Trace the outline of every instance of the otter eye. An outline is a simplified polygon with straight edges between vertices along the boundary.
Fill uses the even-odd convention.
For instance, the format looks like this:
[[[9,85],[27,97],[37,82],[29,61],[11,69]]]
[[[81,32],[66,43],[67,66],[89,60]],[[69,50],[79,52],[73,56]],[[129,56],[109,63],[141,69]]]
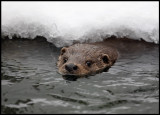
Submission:
[[[69,59],[65,57],[63,60],[63,61],[65,64],[68,60]]]
[[[89,68],[92,64],[92,62],[90,61],[86,61],[86,64]]]

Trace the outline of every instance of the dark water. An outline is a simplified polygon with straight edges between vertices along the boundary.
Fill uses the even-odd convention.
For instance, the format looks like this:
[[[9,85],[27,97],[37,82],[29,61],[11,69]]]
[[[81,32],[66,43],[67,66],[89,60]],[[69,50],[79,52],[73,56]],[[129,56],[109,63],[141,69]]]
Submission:
[[[8,114],[17,113],[17,114],[24,113],[113,113],[147,113],[145,114],[154,113],[159,113],[159,45],[153,45],[140,52],[134,53],[131,52],[126,54],[119,58],[115,65],[110,68],[108,72],[104,72],[87,78],[81,78],[74,81],[68,81],[63,79],[57,72],[56,64],[60,49],[59,49],[48,43],[44,41],[32,40],[2,40],[1,59],[1,113],[5,114],[10,113]]]

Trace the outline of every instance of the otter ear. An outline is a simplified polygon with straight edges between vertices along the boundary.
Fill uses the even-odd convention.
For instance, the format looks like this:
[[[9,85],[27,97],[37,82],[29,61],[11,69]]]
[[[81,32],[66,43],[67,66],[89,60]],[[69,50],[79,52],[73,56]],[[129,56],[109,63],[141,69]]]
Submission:
[[[61,50],[61,55],[62,55],[67,51],[67,47],[63,47]]]
[[[101,60],[102,58],[103,63],[108,64],[110,63],[110,59],[108,55],[106,54],[102,54]]]

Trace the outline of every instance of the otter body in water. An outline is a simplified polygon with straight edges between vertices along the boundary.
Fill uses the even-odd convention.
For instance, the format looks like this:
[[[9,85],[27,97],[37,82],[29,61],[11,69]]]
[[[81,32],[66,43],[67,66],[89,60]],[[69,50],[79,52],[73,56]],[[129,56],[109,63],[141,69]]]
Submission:
[[[88,75],[93,75],[100,72],[106,71],[114,64],[118,57],[118,53],[116,49],[115,48],[103,45],[100,43],[81,44],[78,43],[68,47],[64,47],[61,49],[61,53],[58,59],[57,65],[58,67],[59,73],[63,75],[63,76],[68,75],[78,76],[80,77]]]
[[[93,75],[100,72],[106,71],[114,64],[118,57],[124,58],[127,55],[131,55],[134,53],[139,54],[140,56],[141,52],[151,49],[155,44],[146,42],[143,40],[136,40],[125,38],[120,38],[110,37],[112,38],[108,38],[101,42],[91,43],[79,44],[81,43],[75,44],[73,45],[68,47],[64,47],[61,49],[61,53],[58,59],[57,65],[58,67],[59,73],[63,75],[64,76],[84,76]]]

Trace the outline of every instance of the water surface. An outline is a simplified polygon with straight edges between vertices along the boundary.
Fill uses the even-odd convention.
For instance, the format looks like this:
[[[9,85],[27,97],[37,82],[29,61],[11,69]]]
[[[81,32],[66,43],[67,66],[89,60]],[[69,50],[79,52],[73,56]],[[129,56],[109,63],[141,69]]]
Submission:
[[[115,64],[110,68],[108,72],[104,72],[87,78],[81,78],[74,81],[70,81],[63,79],[61,75],[57,73],[57,69],[56,64],[60,49],[47,42],[43,40],[24,40],[3,40],[1,46],[2,44],[1,67],[1,97],[1,113],[6,114],[10,114],[17,113],[15,114],[26,113],[93,113],[115,113],[119,114],[132,113],[134,114],[139,113],[147,113],[145,114],[154,113],[152,114],[159,113],[159,45],[154,45],[142,51],[133,53],[132,52],[125,54],[119,58]]]

